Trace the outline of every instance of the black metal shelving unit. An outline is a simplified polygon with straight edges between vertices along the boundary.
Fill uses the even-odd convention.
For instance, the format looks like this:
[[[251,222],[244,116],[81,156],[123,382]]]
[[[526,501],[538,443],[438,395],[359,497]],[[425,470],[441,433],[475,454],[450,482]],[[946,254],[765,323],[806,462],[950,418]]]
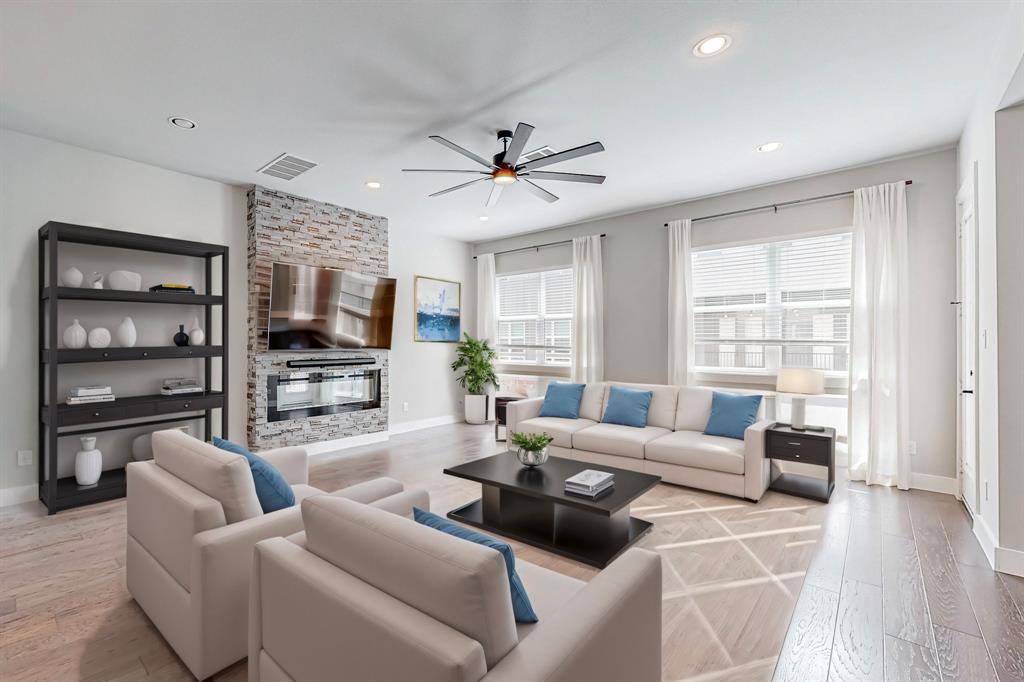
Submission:
[[[50,513],[125,496],[126,478],[124,469],[105,470],[96,486],[78,487],[74,477],[57,478],[59,438],[203,418],[206,440],[212,437],[213,410],[220,409],[221,435],[228,438],[228,357],[224,350],[228,344],[228,246],[224,246],[50,221],[38,230],[39,317],[38,321],[39,359],[39,460],[38,473],[39,497]],[[90,349],[59,349],[58,308],[61,300],[203,306],[207,345],[182,347],[170,346]],[[61,242],[161,253],[204,259],[204,292],[197,294],[58,287],[58,253]],[[59,366],[74,363],[162,360],[203,358],[206,393],[183,396],[145,395],[121,397],[114,401],[72,406],[57,400]],[[220,307],[221,331],[219,345],[211,344],[213,315],[215,307]],[[222,295],[211,295],[214,260],[219,259]],[[221,358],[220,391],[209,390],[213,377],[212,358]]]

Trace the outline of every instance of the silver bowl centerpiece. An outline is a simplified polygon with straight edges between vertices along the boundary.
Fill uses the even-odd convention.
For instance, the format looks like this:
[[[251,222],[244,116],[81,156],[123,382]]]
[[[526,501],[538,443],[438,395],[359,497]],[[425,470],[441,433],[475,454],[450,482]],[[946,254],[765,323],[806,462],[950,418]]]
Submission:
[[[537,467],[543,465],[548,459],[548,447],[554,438],[546,433],[537,434],[521,433],[513,433],[510,438],[511,443],[517,447],[516,455],[521,464],[529,468]]]

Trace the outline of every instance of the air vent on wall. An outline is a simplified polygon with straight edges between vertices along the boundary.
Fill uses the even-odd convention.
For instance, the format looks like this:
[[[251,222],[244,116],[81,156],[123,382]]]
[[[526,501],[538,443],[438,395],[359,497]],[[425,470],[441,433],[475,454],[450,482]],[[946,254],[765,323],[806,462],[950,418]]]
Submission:
[[[285,153],[287,154],[282,154],[266,165],[259,169],[259,172],[286,180],[291,180],[318,165],[314,162]]]
[[[523,154],[520,158],[520,162],[527,162],[553,155],[556,151],[549,146],[547,145]]]

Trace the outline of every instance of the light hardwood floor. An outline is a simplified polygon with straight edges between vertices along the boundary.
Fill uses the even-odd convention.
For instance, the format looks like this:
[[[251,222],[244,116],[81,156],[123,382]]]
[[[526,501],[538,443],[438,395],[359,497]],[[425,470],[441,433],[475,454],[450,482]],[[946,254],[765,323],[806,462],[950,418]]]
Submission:
[[[952,497],[928,493],[905,492],[840,482],[829,505],[768,492],[759,504],[664,484],[637,500],[632,512],[656,523],[641,545],[659,552],[664,560],[663,667],[665,680],[1024,680],[1024,581],[992,572],[972,534],[967,517]],[[116,501],[46,517],[38,504],[5,508],[0,520],[0,680],[187,680],[191,677],[127,593],[124,582],[125,503]],[[442,512],[479,496],[479,485],[442,475],[442,467],[499,452],[491,427],[453,425],[399,435],[384,444],[346,451],[311,467],[311,484],[330,490],[385,474],[431,491],[433,510]],[[594,569],[513,542],[518,557],[582,579],[593,577]],[[217,680],[245,680],[246,667],[244,661],[215,676]]]

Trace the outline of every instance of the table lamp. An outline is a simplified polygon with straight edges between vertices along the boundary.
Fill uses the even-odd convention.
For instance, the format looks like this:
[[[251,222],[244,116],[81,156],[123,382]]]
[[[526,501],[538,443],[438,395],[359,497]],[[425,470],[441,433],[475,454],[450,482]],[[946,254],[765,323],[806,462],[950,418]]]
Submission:
[[[781,393],[792,394],[791,427],[796,430],[806,430],[805,420],[806,402],[805,395],[812,395],[824,393],[824,373],[820,370],[805,368],[780,368],[778,372],[776,390]],[[808,427],[812,430],[821,430],[821,428]]]

